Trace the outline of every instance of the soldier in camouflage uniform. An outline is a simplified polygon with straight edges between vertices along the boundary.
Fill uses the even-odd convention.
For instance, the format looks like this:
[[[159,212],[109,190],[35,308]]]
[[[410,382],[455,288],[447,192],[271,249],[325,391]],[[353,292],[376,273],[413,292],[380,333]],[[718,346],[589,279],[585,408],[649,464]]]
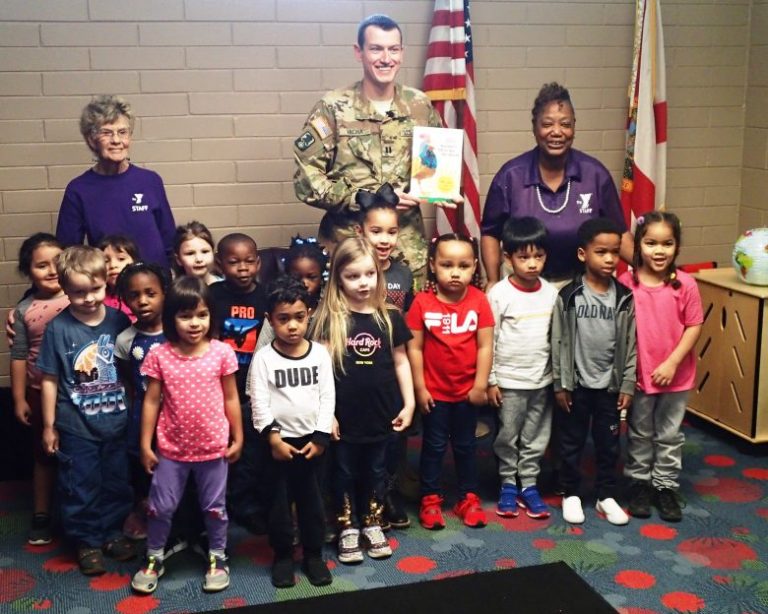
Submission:
[[[400,30],[395,22],[384,16],[378,15],[367,18],[360,25],[355,53],[363,65],[363,80],[349,87],[329,92],[315,106],[310,113],[300,136],[295,141],[294,152],[297,168],[294,178],[296,197],[310,205],[324,209],[334,222],[339,236],[354,234],[360,207],[355,197],[359,190],[375,192],[383,183],[391,183],[400,199],[398,206],[401,231],[398,242],[398,256],[405,260],[413,272],[416,285],[422,287],[426,271],[427,249],[419,200],[409,197],[406,192],[410,182],[413,126],[441,126],[441,121],[426,95],[418,90],[394,82],[402,60],[403,50]]]

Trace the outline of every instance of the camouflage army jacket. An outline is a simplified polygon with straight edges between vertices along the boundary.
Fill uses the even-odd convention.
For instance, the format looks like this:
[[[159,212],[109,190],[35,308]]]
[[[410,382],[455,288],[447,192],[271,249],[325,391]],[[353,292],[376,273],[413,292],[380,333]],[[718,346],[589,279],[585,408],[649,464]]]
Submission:
[[[364,96],[361,81],[352,86],[329,92],[311,110],[301,134],[295,141],[294,154],[296,165],[294,184],[297,197],[305,203],[338,214],[356,212],[355,193],[361,189],[374,191],[387,181],[396,189],[407,190],[410,182],[412,135],[414,125],[441,126],[441,121],[427,96],[419,90],[397,84],[390,111],[384,115],[379,114]],[[400,214],[401,232],[405,241],[413,241],[412,233],[418,234],[423,242],[423,223],[420,210],[415,208]],[[410,262],[411,268],[418,268],[417,262]]]

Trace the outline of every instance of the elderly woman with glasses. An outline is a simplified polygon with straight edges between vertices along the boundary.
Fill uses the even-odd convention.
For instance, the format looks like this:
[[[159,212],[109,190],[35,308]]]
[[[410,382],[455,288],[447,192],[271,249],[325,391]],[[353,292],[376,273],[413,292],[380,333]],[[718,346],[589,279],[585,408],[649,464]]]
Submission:
[[[135,119],[129,104],[119,96],[106,95],[94,98],[84,109],[80,121],[80,131],[86,143],[94,155],[95,163],[92,168],[73,180],[67,185],[59,212],[56,236],[64,245],[80,244],[86,237],[89,245],[97,245],[104,236],[118,234],[131,238],[136,244],[144,261],[167,265],[172,255],[175,225],[162,180],[157,173],[131,164],[129,156]]]

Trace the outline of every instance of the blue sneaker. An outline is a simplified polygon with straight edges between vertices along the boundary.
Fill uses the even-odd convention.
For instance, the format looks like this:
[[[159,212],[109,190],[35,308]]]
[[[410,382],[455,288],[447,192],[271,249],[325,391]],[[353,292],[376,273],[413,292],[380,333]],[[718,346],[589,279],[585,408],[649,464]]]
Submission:
[[[526,513],[530,518],[539,519],[545,519],[550,517],[550,512],[548,506],[541,498],[536,486],[532,486],[523,489],[517,498],[517,503],[522,507],[526,509]]]
[[[501,517],[513,518],[518,516],[518,504],[517,500],[518,496],[518,490],[516,486],[512,484],[504,483],[501,488],[499,499],[496,510],[496,514]]]

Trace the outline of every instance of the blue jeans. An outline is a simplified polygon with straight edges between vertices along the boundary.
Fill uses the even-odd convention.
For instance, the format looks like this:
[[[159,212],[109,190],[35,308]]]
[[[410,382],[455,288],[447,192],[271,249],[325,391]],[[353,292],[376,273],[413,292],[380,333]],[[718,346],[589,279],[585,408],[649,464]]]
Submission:
[[[366,443],[352,443],[342,440],[336,443],[335,458],[336,463],[334,481],[334,504],[338,512],[342,511],[345,494],[349,499],[352,509],[352,518],[362,518],[362,514],[358,514],[358,510],[367,511],[364,507],[371,498],[381,501],[385,490],[386,472],[385,456],[389,439],[378,442]]]
[[[476,433],[477,411],[468,401],[454,402],[435,401],[435,405],[429,414],[422,414],[423,428],[423,439],[420,463],[421,483],[421,495],[442,494],[441,481],[443,459],[450,440],[453,453],[460,499],[468,493],[477,491]]]
[[[133,495],[130,482],[126,442],[124,438],[108,441],[97,441],[86,439],[64,432],[59,432],[59,463],[58,484],[61,500],[61,518],[64,531],[68,538],[91,547],[97,547],[122,535],[122,525],[133,505]]]

